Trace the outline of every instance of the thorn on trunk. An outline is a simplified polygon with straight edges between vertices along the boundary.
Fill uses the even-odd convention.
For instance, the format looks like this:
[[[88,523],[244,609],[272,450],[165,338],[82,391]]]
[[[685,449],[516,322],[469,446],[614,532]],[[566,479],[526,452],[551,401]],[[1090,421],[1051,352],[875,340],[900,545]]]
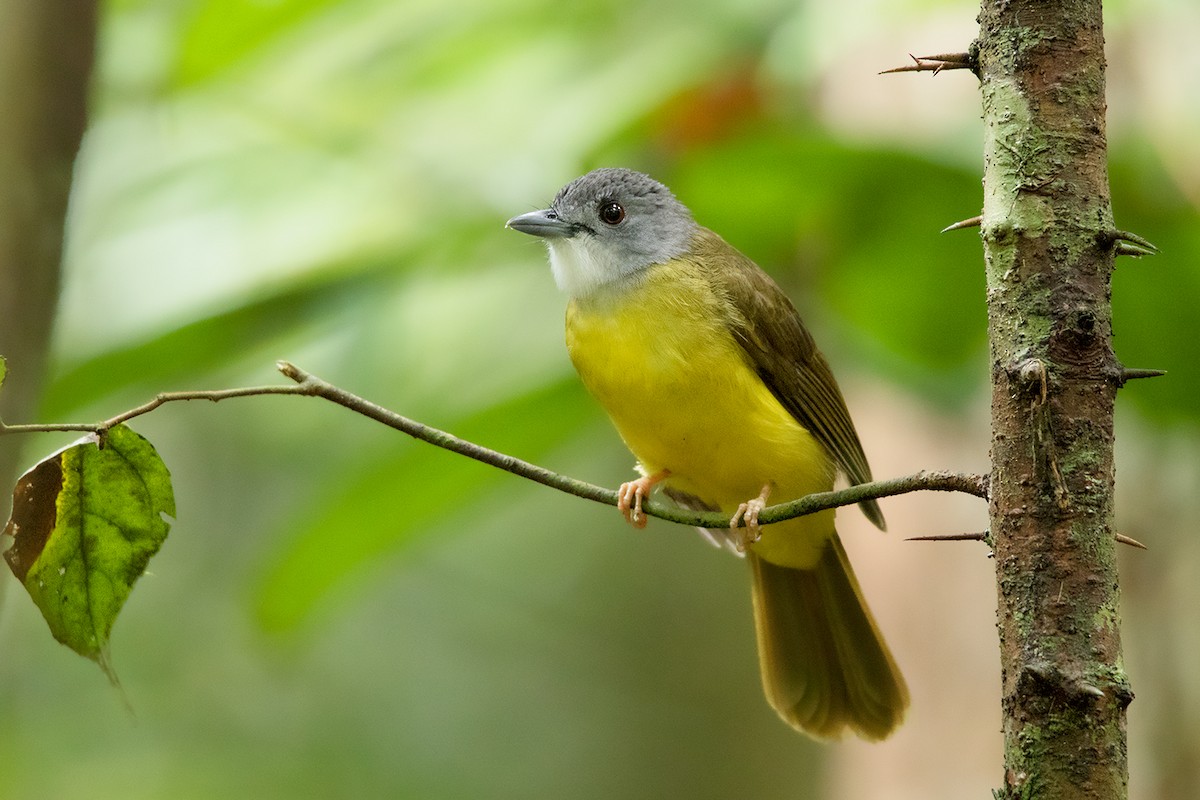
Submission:
[[[906,541],[979,541],[991,544],[989,531],[979,532],[954,534],[932,535],[909,537],[904,540]]]
[[[980,226],[982,221],[982,215],[973,217],[956,222],[944,228],[940,232],[942,233]]]
[[[1104,248],[1112,248],[1117,256],[1131,256],[1138,257],[1157,254],[1159,251],[1157,247],[1143,237],[1127,231],[1109,230],[1097,234],[1097,243]]]
[[[1143,550],[1148,550],[1147,546],[1140,542],[1130,537],[1120,534],[1116,534],[1115,538],[1117,542],[1131,546]]]
[[[1121,370],[1120,381],[1121,387],[1127,382],[1131,380],[1159,377],[1167,374],[1165,370],[1151,369],[1145,369],[1125,368]]]

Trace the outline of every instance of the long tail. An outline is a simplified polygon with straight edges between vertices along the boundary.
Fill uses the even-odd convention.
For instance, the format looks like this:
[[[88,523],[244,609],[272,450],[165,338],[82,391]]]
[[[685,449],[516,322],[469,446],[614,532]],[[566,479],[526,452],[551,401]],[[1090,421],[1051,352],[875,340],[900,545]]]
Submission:
[[[815,569],[797,569],[769,563],[751,551],[746,554],[753,571],[753,602],[763,684],[769,702],[786,722],[804,732],[818,738],[839,738],[847,727],[868,741],[885,739],[901,722],[909,701],[906,685],[864,601],[839,538],[835,532]]]

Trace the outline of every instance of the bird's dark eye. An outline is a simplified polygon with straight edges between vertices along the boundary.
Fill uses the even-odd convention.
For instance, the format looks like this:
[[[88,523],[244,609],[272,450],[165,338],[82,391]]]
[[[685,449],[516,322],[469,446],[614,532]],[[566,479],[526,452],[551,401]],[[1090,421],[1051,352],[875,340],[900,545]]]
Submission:
[[[620,223],[625,217],[625,210],[621,205],[613,201],[609,201],[601,205],[599,212],[600,219],[607,224],[614,226]]]

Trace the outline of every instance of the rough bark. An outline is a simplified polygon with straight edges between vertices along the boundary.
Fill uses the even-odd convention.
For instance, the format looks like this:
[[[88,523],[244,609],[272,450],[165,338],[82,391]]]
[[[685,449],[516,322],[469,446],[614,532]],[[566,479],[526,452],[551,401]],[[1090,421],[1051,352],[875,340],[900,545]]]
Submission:
[[[0,0],[0,354],[8,360],[9,376],[0,395],[0,418],[23,422],[33,416],[40,392],[58,294],[64,225],[74,165],[86,122],[87,93],[94,56],[96,5],[95,0]],[[10,443],[0,450],[0,477],[11,478],[17,464],[18,450]]]
[[[1125,798],[1127,782],[1125,708],[1133,697],[1122,664],[1113,519],[1113,404],[1123,374],[1111,346],[1110,280],[1115,250],[1106,161],[1103,31],[1101,0],[983,0],[978,55],[986,134],[982,231],[986,258],[992,378],[992,459],[990,521],[997,563],[1005,748],[1005,779],[998,798]]]

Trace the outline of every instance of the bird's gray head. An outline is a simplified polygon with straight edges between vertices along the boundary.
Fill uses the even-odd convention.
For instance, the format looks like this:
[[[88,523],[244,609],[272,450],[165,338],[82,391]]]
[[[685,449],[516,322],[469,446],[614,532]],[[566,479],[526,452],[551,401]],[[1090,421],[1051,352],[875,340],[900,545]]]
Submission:
[[[625,169],[606,168],[593,171],[569,183],[559,191],[550,208],[521,215],[508,220],[507,226],[522,232],[542,237],[549,248],[552,270],[559,287],[573,296],[584,296],[607,284],[620,280],[654,264],[665,262],[686,252],[696,224],[687,208],[678,201],[668,188],[644,174]]]

